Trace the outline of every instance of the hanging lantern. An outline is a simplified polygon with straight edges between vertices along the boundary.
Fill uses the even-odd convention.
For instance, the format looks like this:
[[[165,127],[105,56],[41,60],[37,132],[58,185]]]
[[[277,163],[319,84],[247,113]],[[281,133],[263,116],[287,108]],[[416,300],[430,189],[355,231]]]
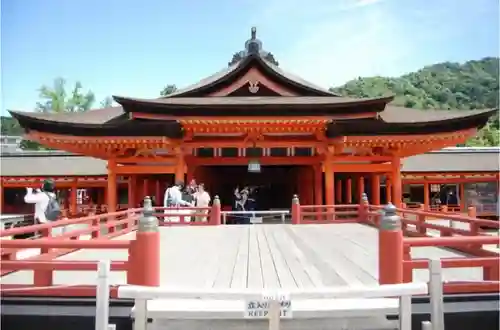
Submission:
[[[261,171],[261,165],[258,159],[253,159],[249,161],[248,166],[248,172],[251,173],[260,173]]]

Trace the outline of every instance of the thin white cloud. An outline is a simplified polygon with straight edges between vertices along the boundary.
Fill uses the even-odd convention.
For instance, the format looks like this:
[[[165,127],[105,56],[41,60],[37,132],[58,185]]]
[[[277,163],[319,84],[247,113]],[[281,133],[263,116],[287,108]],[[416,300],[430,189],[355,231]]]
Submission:
[[[291,0],[270,0],[259,20],[259,26],[263,25],[266,32],[270,31],[282,36],[274,38],[286,39],[284,52],[276,55],[282,67],[318,84],[328,87],[341,84],[359,76],[386,74],[394,72],[393,68],[412,48],[410,42],[401,34],[393,17],[385,11],[382,0],[347,0],[343,1],[321,0],[311,0],[306,2]],[[283,30],[291,31],[285,35],[279,32]]]

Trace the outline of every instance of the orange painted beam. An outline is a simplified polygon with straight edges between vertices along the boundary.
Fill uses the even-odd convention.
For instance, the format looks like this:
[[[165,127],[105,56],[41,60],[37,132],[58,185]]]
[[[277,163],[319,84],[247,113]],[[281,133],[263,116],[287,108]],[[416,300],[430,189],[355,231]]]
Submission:
[[[174,165],[126,165],[122,166],[117,166],[114,170],[116,174],[165,174],[174,173],[176,166]]]
[[[402,180],[404,184],[423,184],[427,183],[442,184],[447,184],[453,183],[451,184],[460,183],[467,183],[490,182],[496,182],[498,181],[494,178],[483,178],[477,177],[479,178],[466,178],[468,179],[462,178],[463,179],[457,178],[453,178],[431,179],[404,179]]]
[[[251,157],[219,157],[209,158],[190,156],[186,156],[186,162],[194,166],[207,165],[211,166],[216,165],[240,165],[244,166],[248,165],[248,161],[255,159]],[[323,158],[319,156],[303,157],[297,156],[283,157],[279,157],[266,156],[262,157],[258,157],[259,162],[263,165],[312,165],[320,163]]]
[[[347,172],[351,173],[356,172],[370,173],[381,172],[386,172],[391,171],[391,164],[334,164],[333,167],[334,172]]]

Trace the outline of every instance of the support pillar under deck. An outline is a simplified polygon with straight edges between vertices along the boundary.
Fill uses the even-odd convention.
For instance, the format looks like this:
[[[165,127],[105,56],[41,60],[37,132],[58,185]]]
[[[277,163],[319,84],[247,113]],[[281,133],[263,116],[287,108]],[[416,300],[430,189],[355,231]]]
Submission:
[[[325,204],[328,205],[334,205],[335,203],[335,195],[334,176],[333,167],[331,162],[327,161],[324,166],[325,170]]]
[[[397,208],[401,207],[402,203],[402,189],[401,170],[400,172],[401,165],[401,161],[399,157],[395,156],[392,161],[392,198],[393,202],[392,202]]]

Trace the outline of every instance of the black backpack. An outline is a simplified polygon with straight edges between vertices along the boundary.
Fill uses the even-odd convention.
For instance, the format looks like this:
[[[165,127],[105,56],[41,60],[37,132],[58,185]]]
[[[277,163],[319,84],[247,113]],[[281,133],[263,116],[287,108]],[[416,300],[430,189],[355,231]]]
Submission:
[[[58,219],[61,215],[61,209],[56,197],[52,197],[50,194],[46,193],[49,198],[49,201],[47,207],[45,211],[45,216],[48,221],[54,221]]]

